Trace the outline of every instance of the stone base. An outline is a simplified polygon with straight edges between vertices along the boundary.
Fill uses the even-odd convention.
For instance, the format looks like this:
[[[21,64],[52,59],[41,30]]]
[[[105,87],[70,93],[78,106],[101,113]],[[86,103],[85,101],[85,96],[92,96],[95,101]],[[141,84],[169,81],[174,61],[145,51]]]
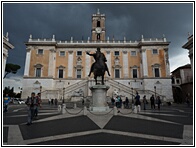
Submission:
[[[107,90],[109,89],[109,86],[103,85],[95,85],[91,87],[90,88],[91,92],[92,90],[92,105],[90,109],[92,111],[96,111],[100,112],[109,110],[109,109],[106,99]]]
[[[78,96],[74,96],[76,97],[71,97],[71,102],[83,101],[82,100],[83,97],[79,96]]]
[[[90,111],[98,112],[102,112],[107,111],[109,110],[109,106],[105,106],[107,107],[90,107]]]

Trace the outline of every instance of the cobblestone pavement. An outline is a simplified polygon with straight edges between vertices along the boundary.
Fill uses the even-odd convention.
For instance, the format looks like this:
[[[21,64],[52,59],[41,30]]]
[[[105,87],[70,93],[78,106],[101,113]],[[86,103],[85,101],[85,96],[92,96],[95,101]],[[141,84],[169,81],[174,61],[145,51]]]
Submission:
[[[193,107],[188,108],[185,104],[174,104],[171,106],[161,106],[161,110],[151,110],[148,105],[147,110],[143,110],[137,114],[133,113],[131,109],[119,109],[119,114],[114,115],[112,107],[109,111],[100,113],[88,111],[85,113],[81,104],[77,104],[77,108],[73,109],[74,104],[68,104],[65,115],[58,112],[58,107],[54,105],[50,105],[44,104],[40,110],[38,119],[34,119],[32,125],[28,126],[26,125],[27,117],[26,105],[10,105],[8,112],[3,114],[3,144],[6,145],[111,145],[119,146],[122,145],[172,145],[193,145]]]

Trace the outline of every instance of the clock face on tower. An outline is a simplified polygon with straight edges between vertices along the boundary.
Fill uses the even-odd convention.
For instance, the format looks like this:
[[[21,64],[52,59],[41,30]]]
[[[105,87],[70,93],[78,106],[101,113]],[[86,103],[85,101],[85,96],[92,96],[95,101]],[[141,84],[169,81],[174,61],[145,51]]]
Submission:
[[[95,29],[97,33],[101,33],[102,29],[99,27],[98,27]]]

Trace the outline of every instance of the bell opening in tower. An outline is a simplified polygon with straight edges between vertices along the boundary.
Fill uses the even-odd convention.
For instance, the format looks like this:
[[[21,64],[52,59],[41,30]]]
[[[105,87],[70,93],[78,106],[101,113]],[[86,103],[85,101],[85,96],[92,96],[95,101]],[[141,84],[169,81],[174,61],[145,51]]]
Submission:
[[[97,21],[97,27],[100,27],[100,21]]]

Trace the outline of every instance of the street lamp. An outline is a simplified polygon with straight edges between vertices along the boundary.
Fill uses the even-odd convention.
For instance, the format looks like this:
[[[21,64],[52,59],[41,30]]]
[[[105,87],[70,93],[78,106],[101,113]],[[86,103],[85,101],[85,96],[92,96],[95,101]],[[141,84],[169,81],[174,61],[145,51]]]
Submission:
[[[64,102],[64,95],[65,87],[63,87],[63,104]]]
[[[154,86],[155,96],[156,99],[156,86]]]
[[[40,100],[41,98],[42,86],[40,84]]]

